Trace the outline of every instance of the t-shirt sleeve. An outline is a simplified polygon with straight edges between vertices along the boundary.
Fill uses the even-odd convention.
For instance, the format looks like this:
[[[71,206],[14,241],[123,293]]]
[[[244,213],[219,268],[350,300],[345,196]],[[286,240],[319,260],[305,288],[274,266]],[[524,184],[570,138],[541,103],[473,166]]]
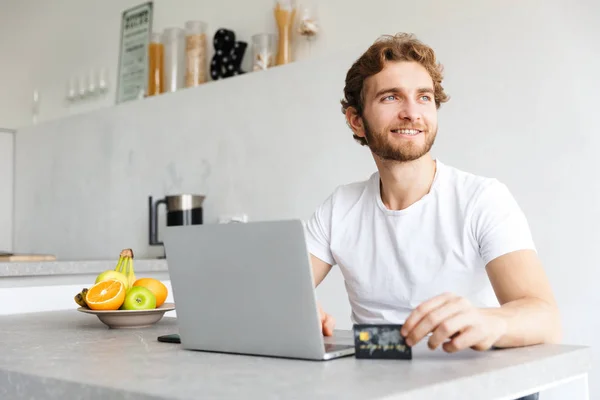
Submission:
[[[536,250],[527,219],[516,200],[505,185],[495,179],[490,185],[483,189],[474,206],[472,217],[472,228],[474,236],[479,246],[480,255],[486,265],[495,258],[513,251],[528,249]]]
[[[330,248],[331,232],[331,225],[333,209],[333,193],[329,198],[320,205],[309,220],[305,224],[305,234],[307,243],[308,251],[312,254],[328,264],[332,265],[336,264]]]

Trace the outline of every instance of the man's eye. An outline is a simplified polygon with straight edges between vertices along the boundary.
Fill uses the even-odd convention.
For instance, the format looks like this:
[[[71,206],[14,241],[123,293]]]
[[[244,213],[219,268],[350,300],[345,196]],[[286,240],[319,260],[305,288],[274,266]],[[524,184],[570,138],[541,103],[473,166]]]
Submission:
[[[426,101],[431,101],[431,97],[427,95],[422,95],[421,98],[421,100]]]
[[[383,100],[393,100],[397,97],[394,95],[391,95],[384,97]]]

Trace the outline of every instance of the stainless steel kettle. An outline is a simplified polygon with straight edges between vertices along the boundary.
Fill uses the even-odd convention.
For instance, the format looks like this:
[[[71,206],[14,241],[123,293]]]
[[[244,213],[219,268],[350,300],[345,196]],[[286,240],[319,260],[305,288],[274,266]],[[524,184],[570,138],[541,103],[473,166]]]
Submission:
[[[166,226],[194,225],[203,224],[203,209],[202,207],[205,197],[204,195],[185,194],[179,194],[177,195],[170,195],[158,200],[154,202],[152,196],[149,196],[149,245],[163,245],[163,242],[158,240],[158,209],[160,204],[165,204],[167,213],[166,216]]]

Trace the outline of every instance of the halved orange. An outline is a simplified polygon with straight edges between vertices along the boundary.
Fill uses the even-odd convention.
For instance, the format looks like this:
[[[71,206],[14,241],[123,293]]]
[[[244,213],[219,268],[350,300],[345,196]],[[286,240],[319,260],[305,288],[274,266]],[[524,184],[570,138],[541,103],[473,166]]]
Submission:
[[[86,295],[86,302],[89,308],[95,310],[117,310],[124,302],[126,292],[124,284],[120,280],[109,279],[111,280],[102,281],[96,284],[89,289]]]

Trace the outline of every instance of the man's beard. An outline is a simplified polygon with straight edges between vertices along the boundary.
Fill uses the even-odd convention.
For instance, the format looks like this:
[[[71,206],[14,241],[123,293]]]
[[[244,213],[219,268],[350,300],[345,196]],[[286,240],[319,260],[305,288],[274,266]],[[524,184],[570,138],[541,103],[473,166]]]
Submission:
[[[421,134],[425,135],[425,142],[422,144],[417,144],[410,140],[406,140],[402,145],[398,146],[391,142],[388,131],[376,133],[371,130],[365,118],[363,117],[364,128],[368,146],[373,153],[384,160],[403,162],[407,162],[419,159],[430,151],[434,143],[437,131],[428,132],[424,126],[404,126],[394,127],[397,129],[416,129],[423,130]]]

